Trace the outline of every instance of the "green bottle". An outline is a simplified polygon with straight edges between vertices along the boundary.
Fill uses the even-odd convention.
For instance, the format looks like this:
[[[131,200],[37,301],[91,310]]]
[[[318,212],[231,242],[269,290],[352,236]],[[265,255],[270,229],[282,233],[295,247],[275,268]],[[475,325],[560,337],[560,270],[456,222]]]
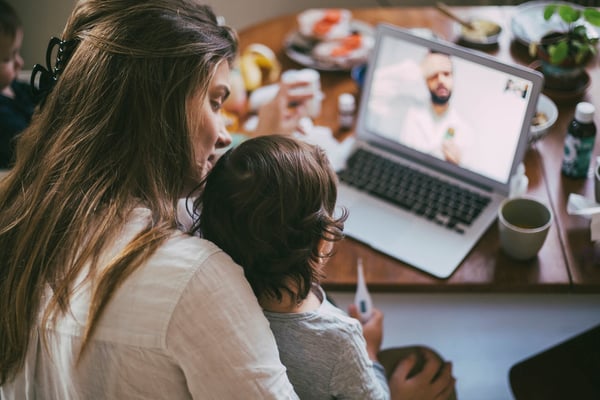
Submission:
[[[564,145],[564,153],[562,167],[562,173],[567,176],[574,178],[586,178],[587,176],[595,141],[596,131],[594,120],[595,107],[590,103],[586,102],[579,102],[576,107],[574,119],[569,123]]]

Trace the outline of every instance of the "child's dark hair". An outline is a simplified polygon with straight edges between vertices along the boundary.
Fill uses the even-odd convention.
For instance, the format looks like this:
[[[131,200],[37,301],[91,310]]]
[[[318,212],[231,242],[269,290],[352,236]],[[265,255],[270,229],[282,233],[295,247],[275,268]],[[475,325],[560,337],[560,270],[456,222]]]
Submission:
[[[18,30],[22,28],[22,23],[18,15],[11,5],[9,5],[5,0],[0,0],[0,34],[10,36],[8,37],[14,38]]]
[[[245,274],[256,295],[282,299],[282,290],[287,291],[296,303],[306,298],[313,284],[321,280],[320,264],[323,257],[329,257],[333,254],[319,254],[319,244],[322,239],[333,242],[342,239],[343,224],[347,217],[347,211],[343,209],[338,219],[334,216],[337,193],[337,178],[325,154],[320,148],[286,136],[266,136],[247,140],[221,157],[205,181],[204,194],[197,201],[195,208],[200,211],[200,221],[194,229],[202,231],[202,236],[215,243],[244,268]]]

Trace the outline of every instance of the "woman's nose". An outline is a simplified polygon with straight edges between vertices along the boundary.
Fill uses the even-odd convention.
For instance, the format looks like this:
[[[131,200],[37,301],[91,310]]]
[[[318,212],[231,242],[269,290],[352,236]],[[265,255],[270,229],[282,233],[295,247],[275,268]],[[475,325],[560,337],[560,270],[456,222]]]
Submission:
[[[218,138],[216,147],[219,148],[223,148],[229,146],[232,142],[232,138],[228,131],[223,127],[220,131]]]

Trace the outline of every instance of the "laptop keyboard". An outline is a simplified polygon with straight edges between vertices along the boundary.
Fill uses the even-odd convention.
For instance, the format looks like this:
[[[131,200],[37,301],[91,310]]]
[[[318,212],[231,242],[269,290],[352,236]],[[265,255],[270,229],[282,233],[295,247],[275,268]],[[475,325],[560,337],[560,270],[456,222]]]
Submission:
[[[346,169],[338,173],[339,179],[343,182],[396,205],[419,216],[444,226],[454,231],[461,233],[473,222],[489,202],[490,198],[419,171],[363,149],[358,149],[348,160]]]

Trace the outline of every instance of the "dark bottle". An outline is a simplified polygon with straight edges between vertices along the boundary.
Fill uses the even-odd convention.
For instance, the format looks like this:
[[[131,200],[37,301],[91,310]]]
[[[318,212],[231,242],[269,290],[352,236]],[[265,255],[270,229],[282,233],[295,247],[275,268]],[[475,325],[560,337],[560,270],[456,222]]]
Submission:
[[[583,178],[587,177],[589,167],[594,145],[596,133],[596,127],[594,123],[594,115],[595,109],[592,104],[585,102],[579,102],[576,107],[574,119],[570,123],[568,128],[564,146],[564,153],[562,167],[562,171],[564,175],[575,178]]]

